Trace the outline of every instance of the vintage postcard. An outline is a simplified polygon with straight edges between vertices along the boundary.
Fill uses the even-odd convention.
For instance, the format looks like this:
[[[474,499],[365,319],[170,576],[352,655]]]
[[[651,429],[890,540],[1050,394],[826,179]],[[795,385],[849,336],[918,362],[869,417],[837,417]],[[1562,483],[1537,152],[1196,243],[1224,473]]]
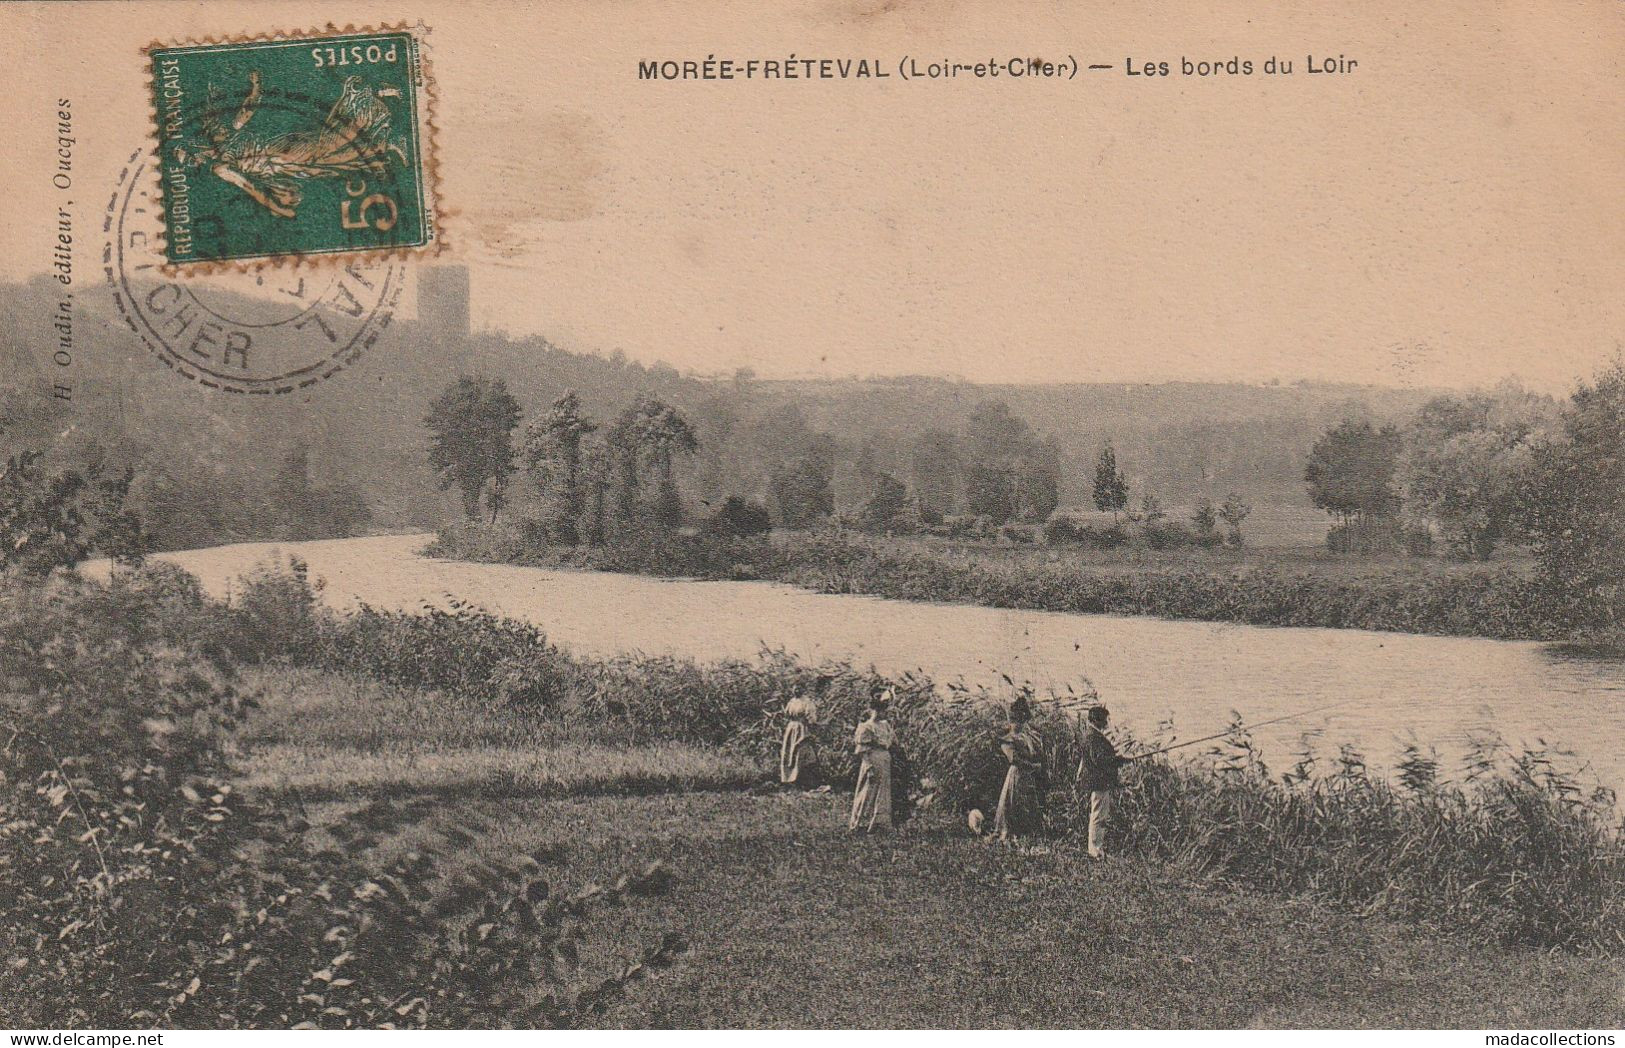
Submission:
[[[1039,3],[1026,0],[419,0],[390,4],[144,0],[6,4],[0,333],[0,1023],[16,1045],[190,1045],[248,1030],[634,1030],[950,1030],[959,1040],[1073,1029],[1122,1042],[1150,1029],[1187,1041],[1402,1029],[1413,1040],[1495,1046],[1613,1046],[1625,1021],[1625,15],[1620,3]]]

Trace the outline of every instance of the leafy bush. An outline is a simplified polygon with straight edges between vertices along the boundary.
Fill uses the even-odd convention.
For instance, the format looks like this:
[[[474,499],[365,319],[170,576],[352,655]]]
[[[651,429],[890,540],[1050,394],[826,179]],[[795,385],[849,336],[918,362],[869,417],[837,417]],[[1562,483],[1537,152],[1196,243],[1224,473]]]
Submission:
[[[708,529],[715,534],[739,538],[766,534],[771,530],[772,524],[768,509],[763,505],[730,494],[708,522]]]
[[[575,544],[574,523],[568,520],[527,517],[514,521],[511,531],[503,528],[503,533],[512,536],[511,541],[521,550],[541,548],[556,544]],[[471,522],[465,522],[455,526],[468,530]],[[491,530],[493,526],[485,525],[477,530]]]
[[[540,878],[535,858],[520,856],[441,880],[433,853],[410,854],[380,867],[366,861],[369,828],[397,818],[386,801],[333,828],[346,851],[322,847],[302,819],[241,797],[229,783],[231,736],[253,704],[226,662],[182,643],[204,615],[228,616],[170,570],[156,569],[104,586],[69,577],[47,586],[14,586],[0,596],[0,945],[9,959],[0,996],[0,1024],[12,1027],[287,1027],[573,1025],[642,973],[670,962],[683,943],[669,934],[600,981],[576,982],[577,921],[601,905],[663,888],[670,876],[657,865],[609,886],[563,895]],[[263,584],[277,599],[255,600],[256,626],[268,628],[260,657],[315,655],[298,629],[306,613],[293,578]]]
[[[1146,521],[1140,528],[1140,537],[1148,548],[1159,550],[1191,546],[1210,548],[1223,544],[1223,537],[1215,530],[1196,532],[1177,521]]]
[[[470,520],[441,526],[435,539],[423,551],[425,556],[451,558],[488,563],[529,563],[537,550],[545,548],[550,540],[545,524],[527,521],[511,526],[502,523],[494,524]]]
[[[120,564],[137,565],[143,560],[148,545],[139,520],[125,507],[135,471],[129,467],[116,468],[98,452],[88,461],[57,469],[48,463],[42,451],[24,451],[0,464],[0,570],[13,569],[27,576],[43,577],[58,567],[74,567],[98,550]]]
[[[1325,540],[1327,549],[1332,553],[1369,555],[1398,553],[1402,547],[1399,524],[1396,519],[1380,518],[1375,520],[1354,520],[1333,526],[1328,532]]]
[[[1000,542],[1024,545],[1033,545],[1038,541],[1040,533],[1038,526],[1027,524],[1006,523],[998,528],[998,538]]]
[[[236,655],[245,661],[257,661],[274,656],[301,659],[307,658],[317,638],[320,593],[324,582],[310,579],[308,565],[298,557],[289,557],[286,570],[275,560],[259,564],[248,576],[241,578],[229,613],[231,644]]]
[[[1130,544],[1156,550],[1186,547],[1212,548],[1223,544],[1225,536],[1214,527],[1194,528],[1183,523],[1169,520],[1153,502],[1154,516],[1141,516],[1130,529],[1115,521],[1110,523],[1090,522],[1063,514],[1054,515],[1043,525],[1042,533],[1045,544],[1061,546],[1072,545],[1101,550],[1116,549]]]
[[[964,514],[966,515],[945,515],[939,528],[946,537],[966,539],[984,540],[994,538],[998,529],[991,517],[984,515]]]
[[[580,674],[570,657],[548,642],[541,631],[526,623],[496,617],[456,602],[448,609],[425,607],[418,615],[364,608],[349,616],[323,620],[315,646],[290,652],[327,668],[357,672],[388,683],[443,690],[452,694],[541,712],[552,709],[573,692]]]
[[[762,578],[776,561],[776,548],[766,534],[737,535],[711,530],[678,529],[654,526],[624,530],[612,542],[599,546],[554,544],[544,532],[470,522],[441,528],[435,541],[424,550],[426,555],[492,563],[511,563],[535,566],[558,566],[658,576],[717,579]]]
[[[596,570],[690,578],[761,578],[762,565],[773,559],[773,546],[765,536],[736,537],[663,530],[656,530],[639,536],[631,536],[608,546],[587,549],[580,554],[578,562]]]
[[[1044,542],[1049,545],[1075,545],[1093,549],[1114,549],[1122,546],[1130,540],[1127,532],[1119,525],[1097,526],[1066,515],[1054,515],[1043,526]]]
[[[1413,525],[1404,528],[1401,535],[1401,541],[1405,554],[1415,557],[1425,557],[1431,555],[1433,551],[1434,542],[1431,530],[1426,525]]]

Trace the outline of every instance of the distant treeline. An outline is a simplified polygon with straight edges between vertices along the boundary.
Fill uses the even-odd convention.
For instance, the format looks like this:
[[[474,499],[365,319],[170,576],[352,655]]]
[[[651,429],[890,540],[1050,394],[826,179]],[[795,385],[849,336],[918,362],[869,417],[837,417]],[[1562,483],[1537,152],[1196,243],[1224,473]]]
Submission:
[[[154,548],[350,533],[363,526],[395,528],[437,524],[456,504],[437,492],[422,407],[443,391],[447,370],[500,377],[527,428],[569,389],[581,421],[600,428],[582,435],[583,469],[630,405],[645,399],[668,407],[693,443],[645,445],[633,479],[614,461],[602,519],[612,527],[629,478],[639,481],[639,503],[678,500],[689,525],[721,515],[743,527],[763,508],[773,523],[797,526],[829,514],[868,530],[903,532],[918,525],[964,536],[1006,526],[1041,526],[1057,507],[1071,518],[1046,535],[1104,547],[1138,531],[1150,545],[1231,541],[1238,531],[1221,509],[1310,510],[1317,504],[1337,518],[1334,542],[1349,550],[1404,550],[1436,538],[1452,551],[1479,556],[1499,543],[1532,541],[1508,508],[1537,447],[1564,441],[1555,401],[1507,386],[1488,396],[1436,398],[1432,391],[1308,383],[1216,383],[980,385],[929,377],[772,381],[742,370],[727,378],[686,376],[669,365],[567,350],[543,338],[451,331],[430,318],[393,325],[391,353],[368,355],[307,398],[232,399],[195,390],[135,352],[110,304],[86,300],[84,365],[71,408],[40,393],[37,357],[15,334],[47,284],[10,285],[0,302],[0,373],[0,457],[31,451],[86,476],[97,467],[75,457],[86,444],[100,445],[116,469],[135,468],[128,497]],[[1069,511],[1100,505],[1100,460],[1108,444],[1129,497],[1109,525]],[[521,517],[542,522],[559,516],[539,487],[522,477],[498,494]],[[310,483],[297,498],[278,484],[287,458],[303,451]],[[1321,478],[1304,483],[1312,448],[1324,443]],[[530,453],[523,438],[513,442],[517,458]]]
[[[839,441],[830,433],[780,434],[781,457],[768,471],[764,495],[750,493],[748,478],[721,478],[729,494],[715,501],[683,492],[682,467],[705,451],[698,426],[677,406],[642,393],[608,422],[588,414],[578,393],[568,389],[515,434],[526,411],[502,379],[463,375],[432,402],[425,423],[431,434],[429,461],[443,488],[456,490],[470,520],[487,513],[492,523],[513,506],[531,542],[599,546],[641,537],[642,531],[696,524],[723,535],[756,535],[776,526],[801,530],[831,522],[875,534],[919,534],[1034,542],[1041,524],[1046,540],[1113,547],[1134,540],[1154,546],[1242,544],[1240,528],[1252,508],[1233,493],[1217,508],[1206,498],[1198,500],[1188,526],[1170,520],[1155,495],[1143,494],[1136,509],[1129,509],[1130,485],[1118,468],[1111,443],[1102,448],[1093,471],[1093,505],[1113,516],[1107,529],[1055,514],[1059,504],[1061,460],[1054,439],[1040,437],[1000,399],[973,404],[958,430],[927,429],[914,437],[911,467],[905,478],[882,468],[877,450],[866,444],[843,472]]]
[[[358,534],[370,523],[371,511],[357,487],[346,484],[327,486],[312,483],[305,447],[293,444],[265,477],[256,468],[212,469],[200,462],[172,461],[138,447],[110,448],[83,434],[72,434],[39,447],[24,446],[0,459],[0,569],[41,576],[99,554],[125,564],[138,564],[147,553],[251,540],[301,540]]]
[[[1427,403],[1405,430],[1349,420],[1325,432],[1305,453],[1304,479],[1315,503],[1343,520],[1332,542],[1440,528],[1460,554],[1486,556],[1497,541],[1516,540],[1534,551],[1540,569],[1532,576],[1509,570],[1448,574],[1402,571],[1348,578],[1315,571],[1094,569],[1064,562],[995,562],[922,547],[865,543],[842,531],[907,535],[952,525],[932,501],[957,481],[976,520],[999,524],[1005,541],[1097,545],[1240,545],[1249,506],[1233,494],[1220,508],[1201,501],[1187,525],[1169,523],[1154,496],[1143,495],[1130,534],[1115,521],[1130,499],[1109,444],[1101,451],[1094,478],[1094,504],[1114,522],[1101,529],[1057,517],[1051,450],[996,400],[974,406],[961,433],[937,435],[940,489],[923,494],[870,463],[862,470],[867,494],[851,513],[835,513],[831,457],[810,453],[774,471],[765,503],[734,496],[696,513],[683,502],[673,464],[701,446],[687,417],[656,397],[640,397],[604,428],[583,413],[578,397],[568,391],[528,425],[518,449],[511,440],[524,412],[501,381],[465,376],[434,402],[426,422],[435,435],[431,461],[447,487],[458,487],[471,520],[486,511],[493,526],[511,500],[516,477],[533,489],[534,511],[501,530],[454,529],[443,532],[437,553],[480,559],[574,563],[659,574],[774,578],[825,590],[1064,611],[1140,613],[1278,625],[1329,626],[1530,638],[1576,637],[1619,642],[1625,613],[1625,367],[1618,360],[1559,408],[1512,390],[1498,396],[1440,397]],[[837,540],[756,540],[775,525],[788,529],[833,528]],[[1046,521],[1019,532],[1008,521]]]
[[[375,526],[395,528],[435,524],[452,508],[437,492],[424,453],[423,405],[442,390],[448,371],[498,375],[527,410],[544,407],[567,389],[576,391],[582,414],[607,424],[641,393],[681,412],[697,442],[694,452],[673,457],[673,482],[697,512],[718,507],[731,495],[766,504],[778,489],[787,500],[824,498],[822,490],[798,491],[798,466],[826,463],[834,512],[856,513],[884,473],[914,493],[927,515],[978,517],[989,503],[1016,502],[1021,518],[1039,518],[1052,498],[1060,507],[1090,504],[1096,456],[1109,439],[1133,491],[1181,508],[1233,494],[1251,505],[1309,508],[1302,481],[1303,453],[1316,436],[1344,418],[1367,418],[1376,425],[1410,416],[1428,398],[1425,392],[1320,384],[1061,384],[1045,386],[989,386],[925,377],[772,381],[742,370],[729,377],[700,378],[663,364],[564,349],[545,338],[449,331],[432,317],[392,325],[390,352],[367,355],[307,397],[234,399],[197,390],[131,348],[128,332],[109,303],[88,297],[75,335],[84,339],[72,406],[52,401],[33,352],[13,333],[33,330],[27,318],[53,287],[39,282],[6,286],[1,298],[0,350],[0,416],[11,420],[0,454],[49,449],[67,431],[140,460],[132,497],[152,504],[147,522],[161,548],[278,537],[283,525],[254,507],[271,499],[270,485],[285,455],[302,446],[316,487],[359,494]],[[1013,476],[988,454],[1009,440],[1028,445]],[[301,530],[334,534],[324,513],[315,513]],[[514,501],[524,504],[532,492],[518,484]]]
[[[898,478],[930,503],[940,469],[944,434],[961,436],[978,405],[999,401],[1052,459],[1059,505],[1082,505],[1091,501],[1094,463],[1101,446],[1111,440],[1135,492],[1152,493],[1169,505],[1189,505],[1205,495],[1216,502],[1232,491],[1251,503],[1309,508],[1302,484],[1303,450],[1325,429],[1348,417],[1385,422],[1411,416],[1432,394],[1428,391],[1314,383],[1189,383],[985,385],[925,376],[780,380],[762,378],[745,368],[726,378],[698,379],[659,362],[647,366],[618,353],[602,356],[567,351],[543,338],[513,339],[489,332],[475,336],[468,349],[469,371],[500,378],[524,405],[545,405],[567,389],[576,391],[584,414],[610,419],[641,392],[681,410],[693,428],[699,447],[675,467],[680,486],[695,499],[716,504],[731,494],[766,500],[774,470],[809,454],[834,454],[836,509],[845,511],[860,500],[865,463]]]

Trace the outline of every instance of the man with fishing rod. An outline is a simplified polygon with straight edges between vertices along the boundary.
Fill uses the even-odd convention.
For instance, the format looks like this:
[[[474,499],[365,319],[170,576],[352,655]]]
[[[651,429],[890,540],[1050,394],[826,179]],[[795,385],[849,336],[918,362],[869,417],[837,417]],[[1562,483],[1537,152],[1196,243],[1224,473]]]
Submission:
[[[1170,745],[1151,751],[1130,756],[1119,755],[1105,731],[1109,721],[1109,712],[1104,705],[1095,705],[1088,709],[1086,734],[1075,786],[1080,795],[1087,790],[1090,800],[1090,814],[1088,832],[1088,854],[1093,859],[1105,858],[1105,832],[1111,813],[1115,791],[1120,787],[1119,770],[1124,764],[1225,737],[1242,727],[1235,727],[1219,733]],[[1246,725],[1244,731],[1331,710],[1352,703],[1353,698],[1293,713]]]
[[[1090,801],[1090,810],[1087,847],[1091,859],[1105,859],[1105,829],[1111,813],[1114,791],[1120,787],[1119,768],[1134,758],[1120,756],[1105,731],[1109,721],[1109,712],[1104,705],[1095,705],[1088,709],[1086,732],[1075,786],[1080,794],[1087,790]]]

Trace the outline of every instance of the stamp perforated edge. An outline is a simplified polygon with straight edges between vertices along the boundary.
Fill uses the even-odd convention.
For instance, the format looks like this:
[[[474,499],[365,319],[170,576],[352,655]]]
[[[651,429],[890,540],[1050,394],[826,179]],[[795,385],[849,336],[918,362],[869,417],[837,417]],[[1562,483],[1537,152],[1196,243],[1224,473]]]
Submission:
[[[292,252],[247,259],[201,260],[177,265],[167,259],[167,215],[159,208],[158,250],[164,261],[157,268],[167,277],[203,276],[222,273],[253,273],[275,268],[313,268],[440,257],[450,250],[445,231],[446,210],[441,187],[437,84],[425,40],[433,31],[422,22],[403,22],[362,25],[329,23],[319,28],[202,36],[152,41],[141,49],[149,119],[150,155],[161,160],[162,132],[151,53],[162,49],[230,44],[321,39],[344,35],[396,32],[412,33],[417,46],[418,74],[422,82],[419,95],[421,109],[414,116],[418,124],[427,218],[432,234],[426,244],[407,247],[308,254]],[[153,164],[154,200],[162,200],[162,163]]]

